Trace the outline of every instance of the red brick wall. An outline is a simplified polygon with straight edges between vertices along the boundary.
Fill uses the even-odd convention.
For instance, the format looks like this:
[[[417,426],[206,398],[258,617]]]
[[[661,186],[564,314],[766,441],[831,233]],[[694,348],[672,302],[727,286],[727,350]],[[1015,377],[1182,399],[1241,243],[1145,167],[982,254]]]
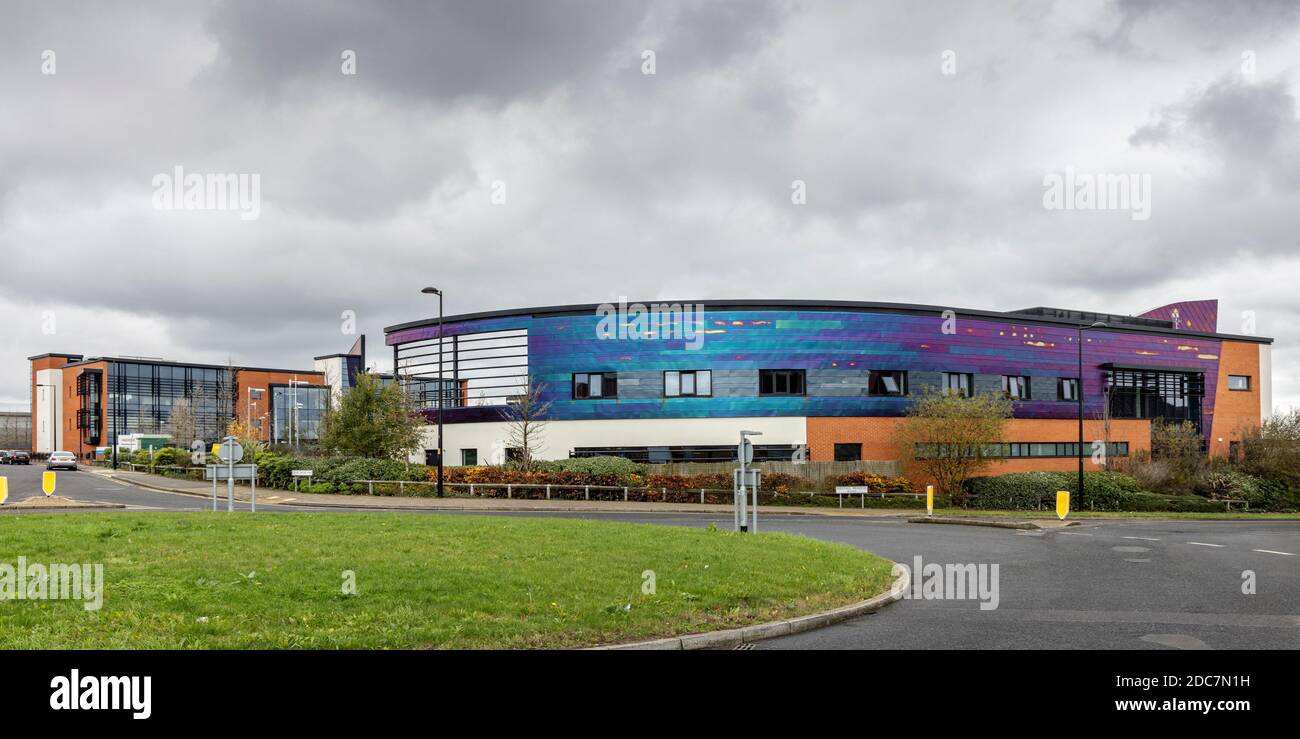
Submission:
[[[1260,387],[1259,346],[1253,343],[1223,341],[1220,350],[1220,362],[1217,380],[1213,419],[1209,441],[1210,454],[1216,456],[1227,456],[1230,442],[1241,438],[1243,431],[1260,425]],[[1228,389],[1228,375],[1245,375],[1250,377],[1250,391],[1232,391]]]
[[[901,459],[893,438],[895,427],[904,419],[889,417],[808,417],[807,422],[807,437],[811,459],[815,461],[833,461],[834,443],[862,443],[862,459]],[[1065,419],[1012,419],[1007,426],[1007,441],[1012,442],[1072,442],[1078,439],[1078,421]],[[1014,459],[992,462],[982,474],[995,474],[1047,470],[1072,470],[1078,468],[1075,458],[1039,458],[1035,459]],[[1128,442],[1130,455],[1142,450],[1150,451],[1150,426],[1147,420],[1111,420],[1110,442]],[[1085,453],[1089,452],[1091,440],[1103,439],[1103,421],[1084,420]],[[1085,459],[1085,469],[1097,469],[1088,455]],[[908,469],[909,475],[921,480],[918,470]]]

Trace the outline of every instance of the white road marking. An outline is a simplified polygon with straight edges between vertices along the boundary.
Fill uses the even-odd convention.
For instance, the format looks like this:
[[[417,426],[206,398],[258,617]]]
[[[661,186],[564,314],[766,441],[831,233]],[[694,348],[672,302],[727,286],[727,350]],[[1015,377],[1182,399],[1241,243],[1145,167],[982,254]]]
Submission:
[[[1210,547],[1223,548],[1225,545],[1197,542],[1187,542],[1187,544],[1192,545],[1206,546]]]
[[[1153,541],[1160,541],[1160,539],[1156,538],[1147,537],[1129,536],[1125,536],[1121,538],[1134,540]]]
[[[1254,552],[1276,554],[1286,556],[1297,556],[1293,553],[1283,552],[1273,550],[1253,549]]]

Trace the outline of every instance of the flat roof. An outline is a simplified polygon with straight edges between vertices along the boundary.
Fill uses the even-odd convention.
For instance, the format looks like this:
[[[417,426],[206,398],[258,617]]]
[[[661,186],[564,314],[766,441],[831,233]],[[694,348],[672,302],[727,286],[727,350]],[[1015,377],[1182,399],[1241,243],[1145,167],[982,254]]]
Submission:
[[[195,368],[214,369],[227,369],[239,371],[267,372],[289,374],[324,375],[322,371],[312,370],[268,368],[235,365],[223,365],[183,362],[135,357],[120,357],[106,356],[104,357],[92,357],[69,363],[65,367],[83,366],[89,364],[101,362],[113,362]]]
[[[778,310],[782,309],[875,312],[910,314],[941,314],[949,309],[959,316],[998,320],[1012,320],[1021,323],[1069,327],[1089,327],[1094,320],[1045,316],[1019,311],[1001,312],[931,305],[885,302],[765,299],[761,300],[731,300],[689,301],[664,300],[628,301],[628,305],[639,302],[643,305],[703,305],[708,310]],[[515,316],[550,316],[594,314],[603,303],[590,303],[500,310],[444,316],[442,320],[447,323]],[[1116,318],[1135,319],[1133,323],[1119,323],[1095,330],[1122,331],[1175,336],[1208,338],[1266,344],[1274,343],[1271,337],[1182,330],[1146,324],[1148,320],[1133,315]],[[415,328],[437,325],[436,317],[384,327],[385,334]],[[1114,315],[1074,311],[1085,316]]]

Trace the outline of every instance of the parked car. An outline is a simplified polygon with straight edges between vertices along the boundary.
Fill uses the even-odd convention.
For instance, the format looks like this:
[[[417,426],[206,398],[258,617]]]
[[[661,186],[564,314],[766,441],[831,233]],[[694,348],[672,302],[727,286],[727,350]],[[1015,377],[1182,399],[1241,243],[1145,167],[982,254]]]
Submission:
[[[77,458],[73,453],[65,451],[55,451],[50,454],[46,466],[48,470],[62,469],[77,470]]]
[[[29,465],[31,461],[31,457],[29,452],[22,450],[16,450],[8,452],[10,456],[6,463],[11,464],[18,464]]]
[[[0,450],[0,464],[11,464],[12,452],[4,450]]]

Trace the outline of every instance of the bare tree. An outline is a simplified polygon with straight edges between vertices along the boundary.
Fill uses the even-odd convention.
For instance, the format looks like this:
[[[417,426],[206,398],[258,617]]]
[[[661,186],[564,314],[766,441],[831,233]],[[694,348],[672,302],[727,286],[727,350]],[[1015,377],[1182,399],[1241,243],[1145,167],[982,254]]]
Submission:
[[[513,461],[525,472],[535,470],[537,453],[543,448],[546,422],[552,403],[545,398],[546,385],[530,376],[521,394],[509,397],[501,412],[507,424],[508,448],[516,450],[518,457]]]
[[[901,455],[937,483],[941,491],[951,499],[960,500],[965,496],[964,483],[992,461],[1001,457],[999,448],[1005,441],[1006,426],[1013,413],[1012,401],[1001,395],[985,394],[968,397],[957,394],[943,394],[931,391],[919,396],[895,431],[894,438]]]
[[[171,436],[173,445],[183,448],[188,448],[192,442],[198,438],[197,420],[190,402],[187,398],[178,398],[173,402],[167,424],[167,432]]]

